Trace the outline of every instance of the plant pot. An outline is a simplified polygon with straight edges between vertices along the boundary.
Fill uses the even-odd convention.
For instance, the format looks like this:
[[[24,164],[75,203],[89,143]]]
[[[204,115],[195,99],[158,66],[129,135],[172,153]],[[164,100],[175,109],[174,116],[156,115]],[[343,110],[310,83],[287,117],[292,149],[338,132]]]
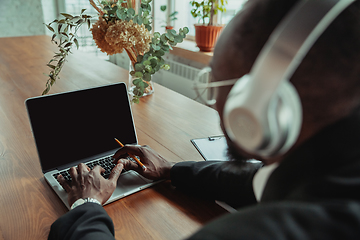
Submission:
[[[195,39],[196,43],[200,50],[200,51],[209,52],[213,51],[216,42],[218,37],[220,34],[223,28],[223,26],[211,26],[199,24],[195,24]]]
[[[165,26],[166,31],[167,30],[170,30],[174,28],[173,26]]]

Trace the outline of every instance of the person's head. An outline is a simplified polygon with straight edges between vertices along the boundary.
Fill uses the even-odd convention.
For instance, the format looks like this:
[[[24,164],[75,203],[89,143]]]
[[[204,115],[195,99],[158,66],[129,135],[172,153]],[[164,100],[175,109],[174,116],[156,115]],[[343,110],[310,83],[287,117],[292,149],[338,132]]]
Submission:
[[[356,1],[343,11],[325,31],[315,43],[289,81],[294,85],[301,99],[303,114],[302,126],[300,135],[294,148],[325,127],[344,117],[348,116],[360,103],[360,3]],[[213,78],[217,81],[239,78],[248,73],[262,48],[275,28],[288,11],[299,1],[295,0],[249,0],[242,11],[225,27],[216,45],[211,65]],[[223,123],[223,111],[227,96],[232,86],[219,88],[219,92],[216,107]],[[260,159],[260,157],[246,154],[233,143],[229,142],[230,147],[238,153],[247,157]],[[279,158],[273,158],[263,159],[265,163],[271,163],[282,159],[281,155]]]

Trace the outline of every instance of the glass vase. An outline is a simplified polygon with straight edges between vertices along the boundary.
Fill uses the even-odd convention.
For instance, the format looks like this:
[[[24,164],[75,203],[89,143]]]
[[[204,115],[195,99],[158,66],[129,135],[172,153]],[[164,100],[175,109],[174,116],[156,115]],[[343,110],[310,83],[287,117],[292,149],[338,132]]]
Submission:
[[[153,94],[154,92],[154,86],[151,80],[150,81],[146,81],[140,77],[138,77],[131,75],[131,71],[132,73],[134,70],[134,68],[130,60],[129,69],[129,79],[128,90],[130,97],[131,100],[138,99],[141,97],[147,96]],[[143,83],[139,84],[139,82],[140,81]],[[137,83],[136,85],[134,84]],[[138,86],[140,85],[141,87]]]

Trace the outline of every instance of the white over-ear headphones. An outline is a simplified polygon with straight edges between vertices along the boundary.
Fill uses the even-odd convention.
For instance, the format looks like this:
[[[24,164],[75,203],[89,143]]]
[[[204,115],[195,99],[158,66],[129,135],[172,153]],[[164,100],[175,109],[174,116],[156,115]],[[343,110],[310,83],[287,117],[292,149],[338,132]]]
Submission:
[[[274,156],[285,153],[297,140],[302,124],[302,109],[300,100],[295,87],[288,81],[314,43],[336,17],[355,0],[300,0],[275,29],[256,60],[249,74],[244,76],[237,81],[230,92],[224,108],[223,116],[226,133],[240,148],[250,153],[263,157]]]

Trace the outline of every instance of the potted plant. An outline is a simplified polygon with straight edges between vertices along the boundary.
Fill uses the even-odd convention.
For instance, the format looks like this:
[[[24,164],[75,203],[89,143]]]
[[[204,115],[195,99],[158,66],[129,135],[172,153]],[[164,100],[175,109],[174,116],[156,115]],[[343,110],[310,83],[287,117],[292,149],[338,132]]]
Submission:
[[[166,21],[164,21],[166,25],[161,26],[164,27],[165,27],[166,30],[171,29],[173,29],[173,27],[172,23],[176,20],[177,20],[176,15],[179,13],[177,11],[171,12],[173,13],[166,12]],[[167,5],[162,5],[160,8],[161,11],[165,12],[167,9]]]
[[[212,51],[215,45],[217,39],[223,29],[223,25],[214,25],[214,18],[220,10],[221,13],[226,11],[225,5],[227,4],[227,0],[211,0],[195,1],[195,0],[190,2],[192,8],[191,13],[194,18],[199,18],[199,21],[201,21],[201,24],[195,24],[195,40],[197,45],[200,49],[202,51],[208,52]]]
[[[92,34],[98,48],[109,55],[120,53],[125,51],[130,59],[129,83],[128,87],[132,102],[139,103],[139,98],[153,93],[152,75],[162,69],[168,70],[170,66],[166,64],[163,56],[184,39],[189,31],[188,27],[180,28],[178,33],[173,29],[161,34],[159,32],[151,33],[152,28],[151,25],[152,17],[150,12],[152,0],[141,0],[141,8],[136,8],[135,0],[107,0],[94,2],[94,0],[89,0],[91,5],[95,8],[98,13],[98,20],[91,26],[90,19],[93,17],[84,13],[86,9],[82,9],[80,15],[75,16],[65,13],[60,13],[64,18],[60,20],[56,19],[45,26],[53,33],[51,41],[56,44],[59,50],[47,64],[50,70],[43,94],[47,94],[52,86],[59,77],[60,72],[73,46],[79,47],[77,31],[83,24],[87,24]]]

